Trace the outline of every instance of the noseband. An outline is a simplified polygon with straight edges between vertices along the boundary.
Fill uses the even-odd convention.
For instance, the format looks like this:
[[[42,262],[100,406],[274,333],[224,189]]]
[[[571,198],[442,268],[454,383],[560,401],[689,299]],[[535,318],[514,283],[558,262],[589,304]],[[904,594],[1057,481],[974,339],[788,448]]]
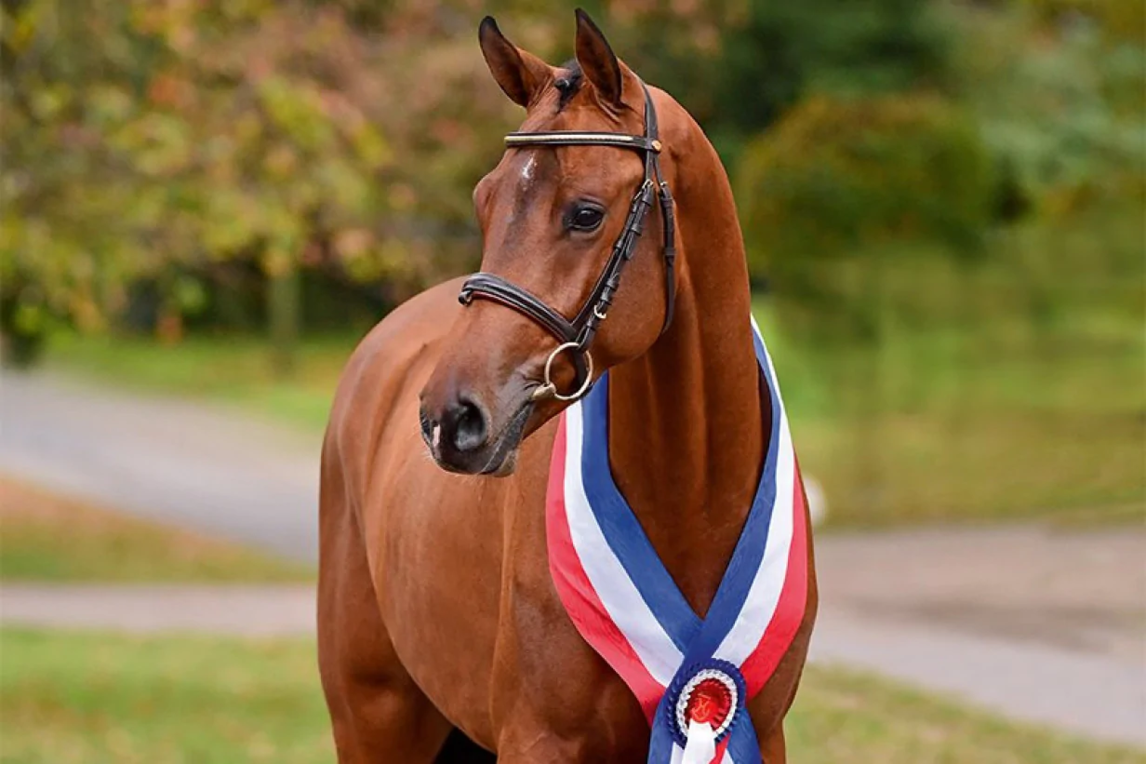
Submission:
[[[556,337],[560,344],[551,353],[544,367],[544,382],[534,390],[533,400],[552,397],[565,401],[577,400],[587,392],[592,383],[592,359],[589,348],[613,301],[624,267],[632,257],[655,194],[659,199],[663,220],[666,310],[661,332],[667,329],[672,320],[675,296],[674,266],[675,256],[675,232],[672,195],[661,171],[658,155],[662,148],[658,135],[656,111],[647,88],[642,83],[645,99],[645,134],[641,136],[602,132],[563,131],[511,133],[504,138],[507,148],[534,146],[609,146],[640,152],[644,160],[644,177],[632,200],[623,230],[614,244],[608,260],[585,303],[571,321],[533,294],[497,275],[485,272],[476,273],[464,282],[458,299],[465,306],[479,298],[496,302],[524,314]],[[571,352],[576,371],[575,393],[561,394],[550,376],[554,359],[564,352]]]

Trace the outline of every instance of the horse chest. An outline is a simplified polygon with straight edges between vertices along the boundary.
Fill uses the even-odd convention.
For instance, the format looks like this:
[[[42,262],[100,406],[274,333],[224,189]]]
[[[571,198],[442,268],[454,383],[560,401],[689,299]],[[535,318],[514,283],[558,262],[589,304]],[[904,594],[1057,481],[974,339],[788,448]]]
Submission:
[[[518,751],[530,741],[536,741],[548,752],[557,751],[559,761],[645,762],[647,756],[648,725],[634,696],[617,674],[583,640],[570,621],[548,577],[544,547],[539,554],[529,554],[515,560],[508,577],[496,662],[491,689],[491,699],[500,750]]]
[[[601,762],[645,764],[649,745],[649,725],[633,694],[616,673],[590,648],[576,631],[547,580],[531,578],[532,563],[517,571],[511,583],[507,615],[502,621],[496,660],[491,680],[492,736],[499,753],[520,756],[526,761]],[[772,687],[749,702],[749,710],[757,730],[774,730],[791,697],[795,679],[793,665],[784,669]]]

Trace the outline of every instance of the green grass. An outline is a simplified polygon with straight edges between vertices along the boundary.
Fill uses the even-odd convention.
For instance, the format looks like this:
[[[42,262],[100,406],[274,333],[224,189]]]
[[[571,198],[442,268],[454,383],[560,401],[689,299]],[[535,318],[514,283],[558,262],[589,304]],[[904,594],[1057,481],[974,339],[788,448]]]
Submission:
[[[309,566],[288,562],[235,545],[61,498],[13,480],[0,478],[0,581],[97,582],[273,582],[313,580],[314,572]]]
[[[0,638],[0,760],[7,764],[233,764],[238,761],[298,764],[333,761],[326,714],[318,681],[312,641],[244,641],[195,637],[138,638],[87,633],[2,630]]]
[[[132,637],[83,632],[56,632],[4,629],[0,633],[0,760],[8,764],[134,764],[272,762],[279,764],[315,764],[333,761],[328,722],[317,677],[313,640],[252,641],[201,637]],[[807,764],[878,762],[882,764],[1145,764],[1143,753],[1077,741],[1037,728],[1003,722],[983,713],[863,675],[812,667],[808,672],[787,726],[791,761]]]
[[[798,340],[787,334],[774,306],[758,300],[755,310],[774,357],[792,419],[793,437],[805,471],[823,483],[833,523],[870,526],[914,522],[1018,518],[1069,518],[1072,523],[1146,520],[1146,354],[1141,327],[1123,319],[1096,326],[1082,323],[1034,337],[1023,321],[999,319],[955,330],[896,326],[875,350],[841,342],[833,346]]]
[[[349,334],[304,339],[299,346],[296,372],[287,379],[277,378],[272,369],[270,342],[254,336],[231,335],[214,337],[191,336],[174,345],[164,345],[148,337],[62,333],[52,336],[47,349],[47,367],[117,385],[121,388],[142,392],[202,398],[243,406],[243,410],[316,431],[324,427],[338,377],[359,337]]]

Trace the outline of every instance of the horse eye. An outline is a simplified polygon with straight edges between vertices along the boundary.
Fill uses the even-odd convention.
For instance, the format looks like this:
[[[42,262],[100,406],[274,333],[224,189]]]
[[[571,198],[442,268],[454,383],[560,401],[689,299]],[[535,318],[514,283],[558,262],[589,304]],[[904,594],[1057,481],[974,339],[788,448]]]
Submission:
[[[569,227],[576,230],[585,231],[592,231],[599,227],[603,219],[604,215],[603,211],[592,207],[580,207],[574,211],[569,223]]]

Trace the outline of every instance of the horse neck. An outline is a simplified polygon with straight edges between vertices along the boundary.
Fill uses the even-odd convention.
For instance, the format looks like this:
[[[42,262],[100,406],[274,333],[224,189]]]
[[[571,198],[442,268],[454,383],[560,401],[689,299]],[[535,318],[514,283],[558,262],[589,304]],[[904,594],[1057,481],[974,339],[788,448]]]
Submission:
[[[645,355],[612,369],[609,376],[610,460],[615,480],[686,599],[699,614],[706,612],[737,542],[756,489],[763,450],[759,377],[750,324],[750,299],[744,245],[727,176],[715,152],[698,127],[692,124],[673,178],[681,236],[680,277],[675,318],[670,328]]]

